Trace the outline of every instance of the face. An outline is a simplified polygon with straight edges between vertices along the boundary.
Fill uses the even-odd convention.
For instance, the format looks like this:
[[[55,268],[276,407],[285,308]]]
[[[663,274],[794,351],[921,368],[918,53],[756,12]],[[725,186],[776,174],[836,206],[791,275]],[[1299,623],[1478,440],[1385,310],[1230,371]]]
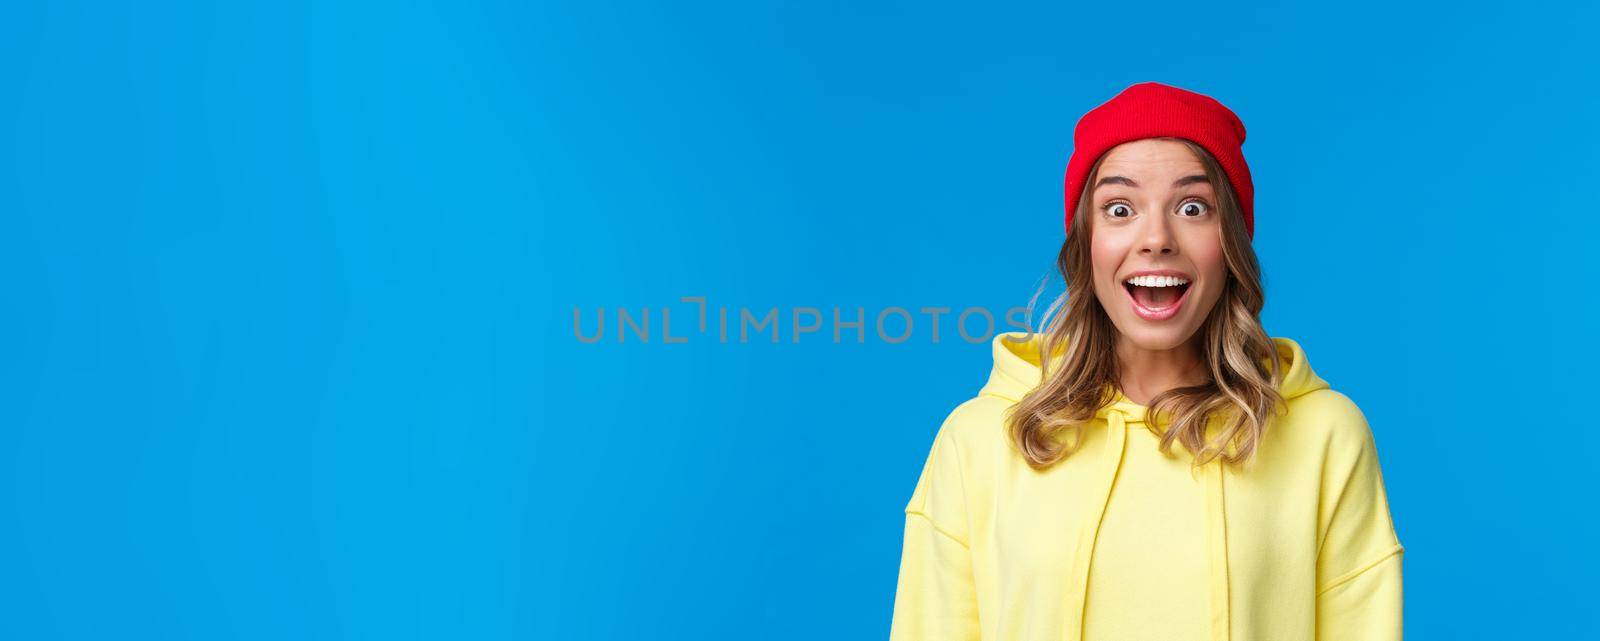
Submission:
[[[1096,296],[1120,334],[1119,340],[1144,350],[1171,350],[1186,344],[1196,333],[1221,295],[1226,277],[1220,217],[1213,188],[1206,177],[1203,164],[1181,141],[1147,139],[1125,143],[1106,152],[1091,192],[1090,228],[1093,279]],[[1131,283],[1127,281],[1147,272],[1157,272]]]

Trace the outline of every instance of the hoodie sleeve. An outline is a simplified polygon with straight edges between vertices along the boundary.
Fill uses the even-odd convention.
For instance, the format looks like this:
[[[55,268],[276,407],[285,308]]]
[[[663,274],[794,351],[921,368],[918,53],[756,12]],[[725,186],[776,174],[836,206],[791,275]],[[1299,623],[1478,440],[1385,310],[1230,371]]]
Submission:
[[[1353,403],[1341,396],[1342,410],[1335,414],[1339,423],[1332,433],[1325,473],[1322,516],[1323,532],[1318,554],[1317,637],[1321,641],[1399,641],[1402,637],[1402,548],[1393,525],[1373,436],[1365,417]]]
[[[959,452],[949,433],[948,420],[935,439],[905,512],[904,540],[890,634],[891,641],[976,641],[980,638],[977,599],[968,534],[964,475]]]

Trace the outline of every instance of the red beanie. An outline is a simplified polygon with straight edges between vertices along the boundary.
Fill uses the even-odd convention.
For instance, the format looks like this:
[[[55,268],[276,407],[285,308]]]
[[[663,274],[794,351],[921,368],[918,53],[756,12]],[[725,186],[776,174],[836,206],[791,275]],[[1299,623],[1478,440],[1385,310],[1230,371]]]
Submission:
[[[1155,82],[1144,82],[1132,85],[1080,118],[1074,131],[1074,150],[1068,164],[1065,183],[1066,227],[1069,234],[1076,206],[1094,163],[1107,151],[1124,142],[1154,137],[1169,136],[1187,139],[1206,149],[1218,162],[1228,177],[1240,205],[1248,234],[1253,240],[1253,187],[1248,166],[1240,148],[1245,139],[1245,126],[1233,112],[1212,97]]]

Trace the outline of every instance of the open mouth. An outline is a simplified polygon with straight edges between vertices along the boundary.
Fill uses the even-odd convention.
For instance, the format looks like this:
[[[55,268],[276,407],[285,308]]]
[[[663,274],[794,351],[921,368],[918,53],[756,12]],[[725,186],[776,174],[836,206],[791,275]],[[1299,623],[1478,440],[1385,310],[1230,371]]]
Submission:
[[[1124,282],[1124,287],[1128,292],[1135,313],[1146,320],[1163,320],[1174,316],[1185,300],[1192,283],[1186,283],[1161,286],[1142,286]]]
[[[1124,287],[1128,290],[1131,297],[1137,302],[1148,309],[1159,310],[1178,302],[1191,286],[1189,283],[1172,286],[1154,287],[1147,287],[1124,283]]]

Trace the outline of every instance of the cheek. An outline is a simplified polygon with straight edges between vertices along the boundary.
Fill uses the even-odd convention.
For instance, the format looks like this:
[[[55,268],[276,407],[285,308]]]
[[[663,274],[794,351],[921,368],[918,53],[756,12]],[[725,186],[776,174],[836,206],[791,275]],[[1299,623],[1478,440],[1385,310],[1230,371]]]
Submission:
[[[1200,274],[1214,279],[1226,273],[1226,262],[1219,234],[1216,230],[1207,230],[1185,240],[1184,246],[1184,252]]]
[[[1120,249],[1107,242],[1096,242],[1091,245],[1091,260],[1096,288],[1102,291],[1109,287],[1110,279],[1116,274],[1124,256]]]
[[[1091,262],[1099,273],[1101,268],[1109,268],[1114,273],[1124,260],[1128,253],[1128,241],[1117,233],[1117,229],[1096,234],[1091,238],[1090,247]]]
[[[1226,260],[1220,244],[1206,246],[1191,255],[1199,272],[1213,279],[1226,275]]]

